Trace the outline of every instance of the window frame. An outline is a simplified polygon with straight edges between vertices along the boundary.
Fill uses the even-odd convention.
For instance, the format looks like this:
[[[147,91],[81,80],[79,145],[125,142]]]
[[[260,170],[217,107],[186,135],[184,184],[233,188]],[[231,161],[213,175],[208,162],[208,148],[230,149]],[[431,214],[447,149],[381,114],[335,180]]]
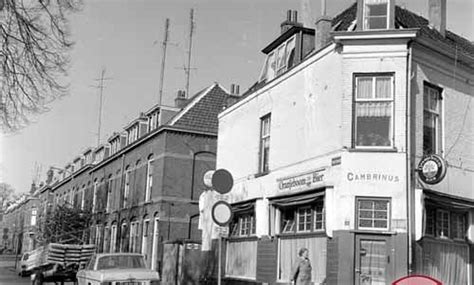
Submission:
[[[294,235],[314,233],[321,233],[326,231],[325,214],[325,199],[324,198],[316,200],[310,203],[288,207],[278,207],[277,209],[280,213],[280,219],[279,223],[278,234],[283,235]],[[305,224],[309,224],[309,228],[300,229],[300,210],[305,210],[310,209],[309,217],[309,221],[306,221]],[[283,218],[287,217],[286,212],[293,216],[292,220]],[[319,222],[321,224],[321,228],[317,228],[316,226]],[[309,215],[305,214],[305,218]]]
[[[442,154],[444,149],[444,145],[443,136],[444,138],[443,125],[443,88],[442,88],[424,80],[423,87],[423,131],[422,146],[423,154]],[[425,134],[424,130],[425,126],[425,115],[427,112],[430,116],[430,120],[434,116],[435,122],[435,135],[434,150],[430,151],[425,150]],[[436,92],[437,110],[430,108],[429,103],[427,104],[425,103],[429,100],[431,101],[431,95],[430,91]],[[428,94],[425,90],[429,90]]]
[[[147,161],[146,176],[145,195],[145,200],[143,201],[147,202],[151,201],[153,186],[153,181],[154,165],[152,164],[155,160],[153,154],[150,154],[148,157]]]
[[[233,220],[229,226],[229,236],[232,238],[240,238],[251,237],[256,236],[256,214],[254,210],[234,214]]]
[[[260,174],[264,174],[268,173],[270,169],[269,164],[270,149],[271,135],[271,113],[269,113],[259,118],[261,119],[260,120],[260,124],[259,147],[259,152],[258,173]],[[265,128],[265,121],[266,123],[268,119],[268,134],[264,134]],[[265,153],[265,144],[268,139],[268,151],[269,152]]]
[[[382,72],[378,73],[353,73],[353,85],[352,108],[352,148],[364,150],[379,149],[384,149],[388,150],[394,148],[395,126],[395,72]],[[379,103],[388,102],[390,103],[390,119],[388,137],[389,145],[383,146],[385,145],[358,145],[357,142],[358,131],[357,116],[357,104],[375,102]],[[390,78],[390,98],[376,98],[376,86],[377,78]],[[372,98],[358,98],[358,81],[362,78],[372,78],[372,85],[371,89],[372,93]]]
[[[355,228],[356,230],[369,231],[391,231],[391,222],[392,202],[390,197],[368,197],[356,196],[355,203],[355,220],[356,218]],[[361,226],[359,224],[361,218],[360,215],[360,210],[359,203],[362,201],[367,201],[375,203],[377,201],[383,201],[387,203],[387,215],[386,219],[387,225],[385,228],[375,227],[375,221],[380,219],[375,219],[375,211],[376,213],[375,204],[372,210],[373,215],[371,220],[374,225],[373,227],[369,227]],[[367,208],[362,210],[368,210]]]
[[[125,208],[128,206],[128,199],[130,192],[130,181],[131,167],[129,166],[127,166],[124,173],[124,186],[122,203],[122,207]]]
[[[363,29],[366,30],[386,30],[390,28],[390,16],[391,18],[390,11],[390,1],[394,1],[392,0],[388,0],[384,3],[380,3],[386,5],[386,12],[385,16],[386,20],[384,28],[370,28],[369,23],[369,19],[372,18],[380,18],[384,17],[379,15],[375,16],[369,16],[368,13],[368,9],[367,9],[369,5],[378,5],[376,4],[367,4],[367,0],[363,0],[363,11],[362,15],[363,19],[362,18],[363,25]]]

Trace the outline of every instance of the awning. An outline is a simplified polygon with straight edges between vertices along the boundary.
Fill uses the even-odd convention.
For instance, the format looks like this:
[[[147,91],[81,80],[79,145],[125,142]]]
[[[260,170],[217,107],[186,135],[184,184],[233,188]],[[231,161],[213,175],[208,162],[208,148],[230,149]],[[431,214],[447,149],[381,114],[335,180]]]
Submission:
[[[468,198],[464,198],[427,189],[423,190],[425,201],[433,204],[442,206],[450,208],[453,208],[461,210],[467,210],[474,209],[474,200]]]
[[[314,190],[309,192],[307,191],[297,194],[291,194],[287,195],[268,198],[271,205],[278,207],[288,207],[300,205],[307,204],[314,202],[319,199],[323,197],[325,193],[325,190],[321,191],[322,190],[314,191]]]
[[[256,199],[252,199],[250,200],[234,203],[231,205],[232,211],[233,213],[246,212],[252,211],[255,210],[255,203]]]

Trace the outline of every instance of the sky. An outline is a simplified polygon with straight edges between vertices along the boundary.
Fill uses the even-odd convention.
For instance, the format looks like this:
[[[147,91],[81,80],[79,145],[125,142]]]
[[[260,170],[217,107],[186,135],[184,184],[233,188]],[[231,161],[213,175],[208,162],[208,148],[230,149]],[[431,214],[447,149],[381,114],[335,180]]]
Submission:
[[[75,45],[71,52],[71,64],[68,76],[70,86],[69,95],[49,104],[50,111],[34,118],[34,123],[14,134],[0,135],[0,182],[10,183],[18,193],[27,192],[37,172],[43,177],[49,166],[63,167],[87,148],[97,146],[98,134],[99,98],[98,79],[103,68],[107,79],[103,91],[102,123],[100,141],[105,142],[114,131],[120,131],[131,121],[158,102],[159,86],[165,18],[170,18],[170,32],[165,71],[163,105],[173,105],[177,90],[185,88],[184,66],[187,60],[190,8],[194,9],[194,32],[191,64],[190,93],[193,94],[216,82],[229,89],[232,83],[240,85],[241,92],[246,90],[257,79],[264,61],[261,50],[280,34],[280,22],[285,19],[287,9],[298,10],[300,19],[316,19],[320,14],[320,0],[84,0],[84,10],[71,16],[70,27]],[[474,0],[447,0],[447,28],[474,42]],[[427,18],[428,0],[408,0],[395,3]],[[352,4],[354,0],[328,0],[327,14],[333,16]]]

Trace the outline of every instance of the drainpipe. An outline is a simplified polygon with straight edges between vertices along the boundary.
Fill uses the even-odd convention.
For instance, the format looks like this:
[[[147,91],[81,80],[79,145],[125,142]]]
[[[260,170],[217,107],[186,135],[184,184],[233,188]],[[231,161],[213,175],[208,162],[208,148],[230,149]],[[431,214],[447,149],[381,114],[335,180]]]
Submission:
[[[407,240],[408,244],[407,251],[407,257],[408,276],[413,272],[413,265],[412,261],[413,257],[412,240],[412,196],[412,190],[411,171],[411,139],[412,135],[411,130],[411,83],[412,75],[411,77],[412,69],[412,41],[410,40],[407,44],[408,53],[407,58],[407,64],[406,103],[406,169],[407,213]]]
[[[194,218],[199,217],[200,214],[198,213],[196,214],[195,214],[189,217],[188,230],[188,240],[190,240],[191,239],[191,235],[192,221]]]

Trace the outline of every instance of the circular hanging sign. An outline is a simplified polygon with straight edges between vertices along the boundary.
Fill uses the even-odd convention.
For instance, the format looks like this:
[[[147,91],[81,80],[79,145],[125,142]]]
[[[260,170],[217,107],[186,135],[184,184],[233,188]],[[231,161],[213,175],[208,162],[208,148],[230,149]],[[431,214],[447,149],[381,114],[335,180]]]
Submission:
[[[203,181],[205,185],[206,186],[210,188],[212,188],[212,178],[215,171],[214,170],[210,170],[206,172],[205,173],[203,179]]]
[[[444,178],[446,174],[447,167],[446,163],[444,159],[438,155],[432,154],[433,155],[428,155],[422,158],[418,165],[417,171],[421,180],[428,184],[436,184],[440,182]]]
[[[212,187],[218,192],[222,194],[226,194],[227,193],[232,189],[233,185],[233,178],[229,171],[228,171],[224,169],[218,169],[213,173],[212,178]]]
[[[216,202],[213,206],[212,211],[212,216],[213,220],[217,225],[222,226],[226,226],[231,222],[233,214],[232,211],[231,206],[226,202],[221,200],[221,201]]]

